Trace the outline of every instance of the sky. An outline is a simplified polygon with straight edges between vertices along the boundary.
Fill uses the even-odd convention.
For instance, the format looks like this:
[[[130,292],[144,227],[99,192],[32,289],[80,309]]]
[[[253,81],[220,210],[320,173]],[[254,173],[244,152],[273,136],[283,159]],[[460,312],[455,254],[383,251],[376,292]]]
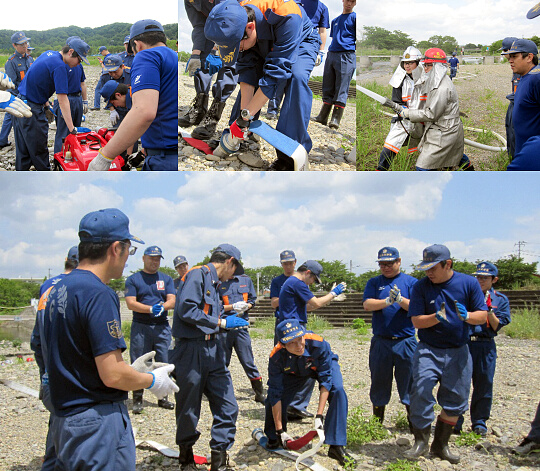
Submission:
[[[416,41],[426,40],[433,35],[452,36],[456,38],[461,46],[470,43],[487,45],[508,36],[529,37],[540,34],[540,17],[530,20],[525,17],[527,13],[539,0],[514,0],[510,2],[506,0],[387,0],[376,2],[359,0],[356,7],[357,15],[357,38],[361,35],[360,29],[364,26],[378,26],[391,31],[398,30],[406,33]]]
[[[0,17],[0,29],[19,30],[36,30],[41,31],[59,27],[74,25],[82,27],[96,27],[117,22],[133,23],[142,19],[154,19],[166,25],[177,22],[177,4],[175,0],[159,0],[159,8],[155,3],[144,0],[132,0],[123,3],[106,0],[93,0],[85,6],[60,0],[29,0],[24,3],[24,14],[15,14],[8,9]]]
[[[435,173],[317,172],[295,173],[206,172],[154,174],[139,172],[113,172],[109,175],[73,174],[28,172],[14,173],[0,172],[0,277],[10,278],[27,277],[39,278],[60,273],[69,248],[78,244],[77,230],[80,219],[89,211],[116,206],[129,216],[131,233],[145,241],[136,254],[130,257],[124,275],[141,268],[143,247],[157,244],[164,252],[164,265],[171,267],[173,258],[182,253],[191,264],[199,263],[219,243],[232,243],[240,249],[244,265],[252,268],[279,264],[279,253],[287,248],[295,251],[299,264],[308,259],[341,260],[356,273],[376,269],[377,251],[384,246],[394,246],[400,250],[403,268],[407,271],[420,262],[423,248],[434,243],[446,244],[456,259],[474,261],[481,259],[494,260],[517,253],[517,243],[523,240],[522,255],[527,262],[539,261],[540,252],[540,193],[531,189],[538,188],[538,176],[533,173],[475,172]]]

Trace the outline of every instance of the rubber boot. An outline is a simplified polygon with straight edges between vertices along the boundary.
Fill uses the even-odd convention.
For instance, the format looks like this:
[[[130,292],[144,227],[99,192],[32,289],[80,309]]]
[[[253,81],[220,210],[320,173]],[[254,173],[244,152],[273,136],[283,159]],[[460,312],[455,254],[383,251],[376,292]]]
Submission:
[[[413,426],[413,434],[415,438],[415,442],[412,447],[408,450],[404,452],[404,457],[407,459],[416,460],[427,452],[428,448],[428,444],[430,436],[431,426],[429,426],[424,429],[418,429]]]
[[[338,129],[343,115],[344,109],[345,108],[340,106],[336,105],[335,104],[333,111],[331,119],[329,124],[329,128],[334,129]]]
[[[203,119],[207,111],[209,96],[203,93],[199,93],[195,98],[192,103],[188,111],[185,115],[178,118],[178,125],[181,127],[187,127],[199,124]]]
[[[457,464],[460,460],[459,455],[451,454],[448,444],[449,438],[453,431],[454,425],[443,421],[439,417],[437,420],[434,437],[431,447],[431,452],[443,460],[448,461],[453,464]]]
[[[133,407],[132,412],[135,414],[141,414],[144,409],[143,404],[143,391],[145,390],[134,390],[133,393]]]
[[[198,139],[202,140],[206,140],[212,138],[215,132],[218,123],[220,119],[225,106],[225,102],[221,102],[214,99],[211,106],[199,126],[192,131],[192,137]]]
[[[344,446],[336,445],[330,445],[328,452],[328,456],[333,459],[337,460],[343,467],[347,464],[354,466],[356,463],[354,459],[351,455],[347,453]]]
[[[162,399],[158,400],[158,407],[163,408],[169,410],[173,410],[174,408],[174,403],[173,403],[170,401],[168,401],[168,397],[167,396]]]
[[[413,433],[413,427],[412,423],[410,419],[410,405],[405,405],[407,415],[407,419],[410,432]]]
[[[259,379],[251,381],[252,388],[255,392],[255,396],[254,400],[262,404],[265,404],[266,395],[264,393],[263,383],[262,378],[259,378]]]
[[[375,416],[379,421],[382,424],[384,420],[385,406],[374,406],[373,404],[373,416]]]
[[[192,446],[186,445],[179,445],[179,459],[180,469],[184,471],[197,471],[197,468],[194,459],[193,451]]]
[[[211,450],[211,464],[210,471],[228,471],[234,469],[229,466],[228,461],[228,456],[226,451],[215,450]]]
[[[332,109],[332,104],[327,103],[323,103],[322,107],[319,113],[313,120],[323,125],[326,125],[328,120],[329,115]]]

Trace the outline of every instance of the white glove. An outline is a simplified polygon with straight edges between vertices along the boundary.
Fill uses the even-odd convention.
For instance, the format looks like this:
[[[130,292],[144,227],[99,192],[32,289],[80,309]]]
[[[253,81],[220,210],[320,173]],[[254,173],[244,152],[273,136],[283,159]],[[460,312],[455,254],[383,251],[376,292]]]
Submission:
[[[178,386],[175,384],[169,376],[169,373],[174,370],[174,364],[169,364],[166,366],[160,367],[149,373],[154,376],[154,380],[152,384],[148,389],[156,396],[158,400],[163,398],[170,394],[178,392],[179,390]]]
[[[14,89],[15,87],[14,83],[11,80],[8,75],[2,72],[0,72],[0,90]]]
[[[318,414],[316,416],[314,420],[314,426],[315,430],[321,429],[319,430],[324,430],[323,421],[324,420],[323,416]]]
[[[408,119],[409,117],[409,109],[404,107],[396,113],[402,118]]]
[[[20,99],[16,97],[10,93],[6,91],[0,91],[0,112],[7,112],[11,114],[16,117],[20,118],[24,117],[28,118],[32,116],[31,108],[25,103]]]
[[[339,301],[337,302],[343,301],[346,299],[346,295],[343,293],[341,293],[333,298],[333,301]],[[337,284],[335,281],[332,286],[331,290],[335,288]]]
[[[102,155],[101,148],[98,153],[94,159],[90,163],[88,167],[88,171],[108,171],[112,162],[115,159],[110,159]]]
[[[400,289],[398,288],[396,284],[395,283],[393,287],[390,291],[390,293],[389,297],[392,301],[397,303],[399,304],[402,300],[403,299],[401,295]]]
[[[233,310],[239,314],[240,314],[248,310],[249,309],[249,305],[247,302],[243,301],[238,301],[232,305]]]
[[[89,109],[88,102],[87,100],[83,100],[83,114],[87,114],[88,112],[88,107]]]
[[[156,353],[155,351],[151,351],[141,356],[134,361],[131,365],[135,370],[141,373],[148,373],[158,368],[169,365],[167,363],[157,362],[154,360]]]
[[[323,51],[319,51],[317,57],[315,64],[315,66],[319,66],[321,63],[325,53]]]
[[[187,72],[190,77],[195,75],[196,71],[201,69],[201,66],[200,55],[198,55],[192,54],[187,62],[185,72]]]
[[[292,440],[292,436],[291,438],[286,431],[284,431],[280,433],[280,436],[283,446],[285,446],[287,442]]]
[[[112,127],[116,125],[120,118],[119,114],[116,110],[112,110],[110,113],[110,122]]]
[[[385,302],[387,306],[391,305],[396,301],[390,296],[385,299]]]

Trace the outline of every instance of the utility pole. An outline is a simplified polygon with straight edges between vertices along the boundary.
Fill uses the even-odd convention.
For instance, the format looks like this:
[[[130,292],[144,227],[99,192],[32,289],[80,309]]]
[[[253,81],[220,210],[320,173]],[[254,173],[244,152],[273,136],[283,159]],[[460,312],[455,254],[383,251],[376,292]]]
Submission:
[[[525,245],[528,242],[522,241],[518,241],[518,243],[514,244],[514,246],[518,245],[518,258],[521,259],[521,247]]]

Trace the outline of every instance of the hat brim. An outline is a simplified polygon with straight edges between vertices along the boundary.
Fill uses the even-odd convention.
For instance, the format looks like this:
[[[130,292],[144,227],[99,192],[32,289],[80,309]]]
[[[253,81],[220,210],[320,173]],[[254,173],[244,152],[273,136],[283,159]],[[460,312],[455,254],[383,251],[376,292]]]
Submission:
[[[141,239],[137,237],[130,234],[130,237],[128,239],[141,244],[145,244],[145,242]]]
[[[296,260],[295,258],[288,258],[284,259],[281,259],[280,261],[281,263],[293,261],[297,261]]]
[[[540,15],[540,3],[537,4],[529,10],[526,16],[528,19],[532,19]]]
[[[104,70],[108,72],[112,72],[117,70],[122,66],[120,65],[117,66],[109,67],[104,66]]]
[[[176,268],[181,265],[189,263],[187,261],[183,261],[181,262],[180,262],[175,265],[174,264],[174,268]]]
[[[437,260],[439,261],[429,262],[423,262],[416,266],[416,269],[425,271],[433,267],[442,261],[443,260]]]
[[[279,340],[282,344],[286,344],[299,337],[304,336],[306,332],[304,328],[301,325],[301,328]]]
[[[240,46],[240,41],[233,46],[217,45],[218,49],[218,53],[223,63],[230,66],[234,65],[236,62],[238,57]]]
[[[377,258],[376,262],[390,261],[394,261],[401,257],[383,257],[378,259]]]

